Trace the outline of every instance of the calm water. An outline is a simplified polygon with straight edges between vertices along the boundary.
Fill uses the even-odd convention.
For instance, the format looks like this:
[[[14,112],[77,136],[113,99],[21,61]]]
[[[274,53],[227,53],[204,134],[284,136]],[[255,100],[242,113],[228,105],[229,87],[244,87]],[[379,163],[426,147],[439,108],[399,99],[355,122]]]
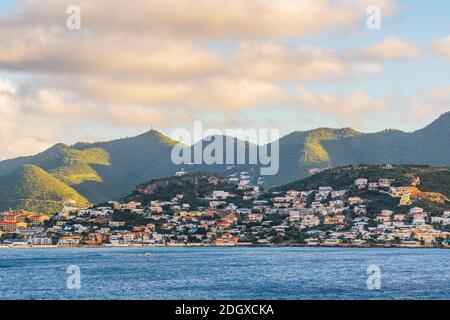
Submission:
[[[357,249],[311,248],[126,248],[106,249],[0,249],[0,299],[393,299],[450,299],[450,250],[428,249]],[[381,290],[367,290],[367,267],[372,264],[378,265],[382,271]],[[81,286],[79,290],[67,289],[67,269],[68,265],[78,265],[81,270]]]

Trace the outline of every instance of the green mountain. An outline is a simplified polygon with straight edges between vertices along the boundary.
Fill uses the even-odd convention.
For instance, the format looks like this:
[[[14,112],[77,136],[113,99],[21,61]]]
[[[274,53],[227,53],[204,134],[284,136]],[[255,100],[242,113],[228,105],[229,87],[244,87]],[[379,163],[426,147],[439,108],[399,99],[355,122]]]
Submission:
[[[76,190],[82,196],[94,203],[122,198],[134,190],[135,186],[145,181],[170,176],[182,168],[187,172],[214,172],[226,177],[237,176],[243,171],[248,172],[254,182],[258,181],[260,169],[259,165],[231,165],[223,164],[213,165],[197,164],[173,165],[171,158],[172,147],[177,143],[154,129],[139,136],[103,142],[89,143],[78,143],[72,146],[58,144],[37,155],[0,161],[0,181],[4,181],[4,176],[29,163],[44,170],[55,178]],[[412,164],[438,166],[450,166],[450,113],[446,113],[425,128],[409,133],[393,130],[387,130],[376,133],[365,134],[349,128],[343,129],[320,128],[315,130],[294,132],[283,137],[278,141],[280,150],[279,171],[276,175],[263,177],[262,184],[266,187],[279,186],[303,178],[327,168],[345,166],[353,164]],[[238,145],[248,151],[251,143],[234,140],[236,145],[233,149],[235,160]],[[11,201],[6,195],[0,193],[0,201]],[[208,147],[209,141],[202,144],[201,151]],[[195,146],[187,147],[193,151]]]
[[[17,158],[0,162],[0,178],[26,164],[32,164],[45,170],[55,178],[66,184],[93,203],[101,202],[120,198],[129,193],[137,184],[150,179],[171,175],[178,169],[172,164],[170,155],[173,147],[176,143],[160,133],[153,130],[135,137],[96,143],[78,143],[72,146],[58,144],[35,156]],[[5,195],[0,195],[0,201],[3,199],[8,200]]]
[[[321,128],[303,132],[294,132],[284,137],[279,140],[280,159],[279,172],[273,176],[265,176],[263,185],[270,186],[276,186],[309,175],[309,170],[317,167],[321,168],[331,166],[331,159],[326,149],[324,148],[323,143],[327,141],[336,141],[352,137],[360,136],[363,134],[349,128],[343,129]],[[251,177],[259,177],[260,166],[256,164],[229,165],[217,164],[204,164],[200,165],[195,165],[185,166],[185,169],[191,172],[214,172],[224,176],[237,175],[241,172],[248,172]],[[250,148],[259,148],[253,144],[235,138],[233,139],[227,138],[232,142],[234,147],[230,149],[233,153],[236,164],[238,149],[245,150],[246,159],[245,163],[249,163],[249,153]],[[200,142],[190,148],[192,159],[197,147],[202,150],[205,150],[210,142],[204,142],[202,146],[199,146]],[[224,159],[227,151],[226,140],[227,137],[220,136],[216,136],[212,138],[224,139],[223,153]],[[252,179],[254,183],[258,179]],[[269,144],[268,149],[272,150]]]
[[[313,168],[326,168],[332,166],[333,159],[325,145],[326,142],[334,143],[355,137],[361,137],[363,134],[350,128],[342,129],[320,128],[314,130],[299,132],[294,132],[284,137],[279,140],[280,160],[279,171],[277,175],[266,177],[267,185],[272,186],[280,185],[290,181],[308,176]]]
[[[425,128],[409,133],[396,130],[388,130],[371,134],[367,134],[352,138],[339,140],[333,143],[329,141],[324,142],[324,147],[327,151],[332,159],[331,164],[333,167],[359,163],[372,164],[386,163],[405,164],[424,164],[432,166],[450,166],[450,112],[443,115]]]
[[[411,164],[437,166],[450,166],[450,112],[442,115],[434,122],[422,129],[409,133],[396,130],[387,130],[380,132],[367,134],[358,132],[351,129],[320,129],[304,132],[294,132],[280,139],[280,170],[278,174],[267,178],[267,185],[272,186],[281,185],[290,181],[303,178],[317,171],[332,167],[337,167],[355,164]]]
[[[159,132],[153,130],[136,137],[122,139],[105,142],[101,142],[90,144],[77,144],[72,147],[81,150],[88,150],[94,148],[102,149],[108,156],[108,165],[100,164],[94,164],[90,165],[95,171],[101,179],[101,181],[88,181],[73,187],[93,203],[121,198],[132,191],[138,184],[151,179],[173,175],[177,170],[177,166],[172,163],[171,158],[171,154],[173,147],[177,143]]]
[[[0,192],[1,196],[0,203],[0,210],[7,210],[11,208],[21,210],[26,210],[51,213],[56,212],[62,208],[65,202],[71,200],[75,201],[75,205],[82,207],[88,205],[88,201],[77,193],[74,189],[57,179],[42,169],[34,165],[23,165],[23,166],[3,176],[0,182]]]

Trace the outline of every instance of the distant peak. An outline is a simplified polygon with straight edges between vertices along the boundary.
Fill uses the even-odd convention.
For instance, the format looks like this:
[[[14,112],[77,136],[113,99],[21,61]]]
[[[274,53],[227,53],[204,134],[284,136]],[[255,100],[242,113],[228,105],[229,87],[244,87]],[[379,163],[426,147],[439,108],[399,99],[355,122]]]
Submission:
[[[430,124],[424,128],[417,131],[428,132],[431,130],[436,130],[444,132],[448,132],[448,130],[450,127],[450,111],[440,115],[439,118],[434,121]]]
[[[142,134],[140,135],[144,135],[159,136],[164,135],[163,133],[155,129],[150,129],[150,130],[145,132]]]
[[[39,154],[57,154],[66,149],[70,147],[66,144],[62,143],[58,143],[54,145],[47,149],[41,153]]]
[[[50,148],[59,149],[69,148],[69,145],[62,143],[58,143],[54,145]]]
[[[325,140],[333,140],[351,137],[358,136],[363,134],[351,128],[336,129],[323,127],[324,128],[320,128],[308,131],[308,137],[312,139],[316,139],[320,141]]]
[[[152,128],[153,129],[151,129],[146,133],[158,135],[159,134],[163,134],[161,132],[157,130]]]
[[[445,121],[445,122],[450,121],[450,111],[449,111],[447,112],[446,112],[440,115],[435,121],[430,124],[430,126],[431,126],[436,123],[439,123]]]
[[[450,119],[450,111],[443,113],[438,119],[438,120],[445,119]]]
[[[142,138],[147,139],[149,138],[153,140],[156,140],[169,145],[175,145],[179,143],[177,142],[172,139],[161,132],[152,128],[152,129],[142,134],[137,136],[136,138]]]
[[[300,131],[300,130],[289,133],[292,134],[304,134],[308,135],[322,133],[330,134],[347,135],[361,135],[365,133],[356,130],[350,127],[342,128],[321,127],[318,128],[312,129],[304,131]]]

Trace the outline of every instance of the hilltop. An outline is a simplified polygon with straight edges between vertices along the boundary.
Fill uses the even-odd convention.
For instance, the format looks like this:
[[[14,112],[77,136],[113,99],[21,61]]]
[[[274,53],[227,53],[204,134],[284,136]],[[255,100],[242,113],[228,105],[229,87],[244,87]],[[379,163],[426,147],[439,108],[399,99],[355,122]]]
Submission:
[[[350,190],[352,195],[362,196],[372,201],[372,206],[374,213],[382,207],[385,209],[394,209],[398,208],[399,203],[398,199],[394,199],[387,195],[372,192],[368,189],[360,190],[354,186],[357,179],[367,179],[369,183],[378,183],[380,179],[386,179],[391,181],[391,187],[402,187],[409,186],[413,196],[413,202],[411,206],[416,205],[420,206],[430,211],[437,210],[446,210],[450,209],[450,168],[446,167],[437,167],[410,165],[403,165],[388,167],[381,165],[358,165],[329,169],[306,178],[275,188],[274,191],[287,191],[291,189],[298,190],[311,190],[326,186],[339,190],[343,189]]]
[[[238,194],[237,185],[231,183],[226,179],[217,174],[211,173],[200,172],[194,173],[153,180],[139,185],[133,193],[125,198],[125,201],[136,201],[148,204],[154,200],[169,201],[179,195],[183,195],[182,202],[197,205],[207,204],[205,198],[210,197],[214,190],[219,190],[234,194]]]

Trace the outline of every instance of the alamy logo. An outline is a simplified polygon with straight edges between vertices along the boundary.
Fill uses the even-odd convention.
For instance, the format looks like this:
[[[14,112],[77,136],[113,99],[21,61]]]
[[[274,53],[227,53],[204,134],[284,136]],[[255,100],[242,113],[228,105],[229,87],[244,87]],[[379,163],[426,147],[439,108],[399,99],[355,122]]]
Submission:
[[[67,29],[72,30],[80,30],[81,28],[81,9],[79,6],[75,5],[71,5],[67,7],[66,12],[69,15],[66,20],[66,25]]]
[[[278,173],[279,167],[279,129],[226,129],[225,132],[215,129],[211,129],[203,130],[203,125],[201,121],[194,122],[194,130],[192,135],[188,129],[177,129],[171,134],[172,140],[182,141],[173,148],[171,156],[172,162],[177,165],[184,164],[204,164],[211,165],[216,164],[239,165],[260,165],[260,175],[274,175]]]
[[[371,264],[367,269],[367,276],[368,274],[367,283],[367,288],[370,290],[380,290],[381,288],[381,270],[379,266],[377,265]]]
[[[381,13],[381,9],[379,6],[375,5],[370,5],[369,7],[368,5],[366,12],[368,16],[367,20],[366,21],[366,25],[369,30],[380,30],[381,28],[381,18],[382,20]]]
[[[81,274],[80,267],[76,265],[69,265],[67,268],[67,273],[68,275],[66,284],[68,289],[73,289],[77,290],[81,288]]]

